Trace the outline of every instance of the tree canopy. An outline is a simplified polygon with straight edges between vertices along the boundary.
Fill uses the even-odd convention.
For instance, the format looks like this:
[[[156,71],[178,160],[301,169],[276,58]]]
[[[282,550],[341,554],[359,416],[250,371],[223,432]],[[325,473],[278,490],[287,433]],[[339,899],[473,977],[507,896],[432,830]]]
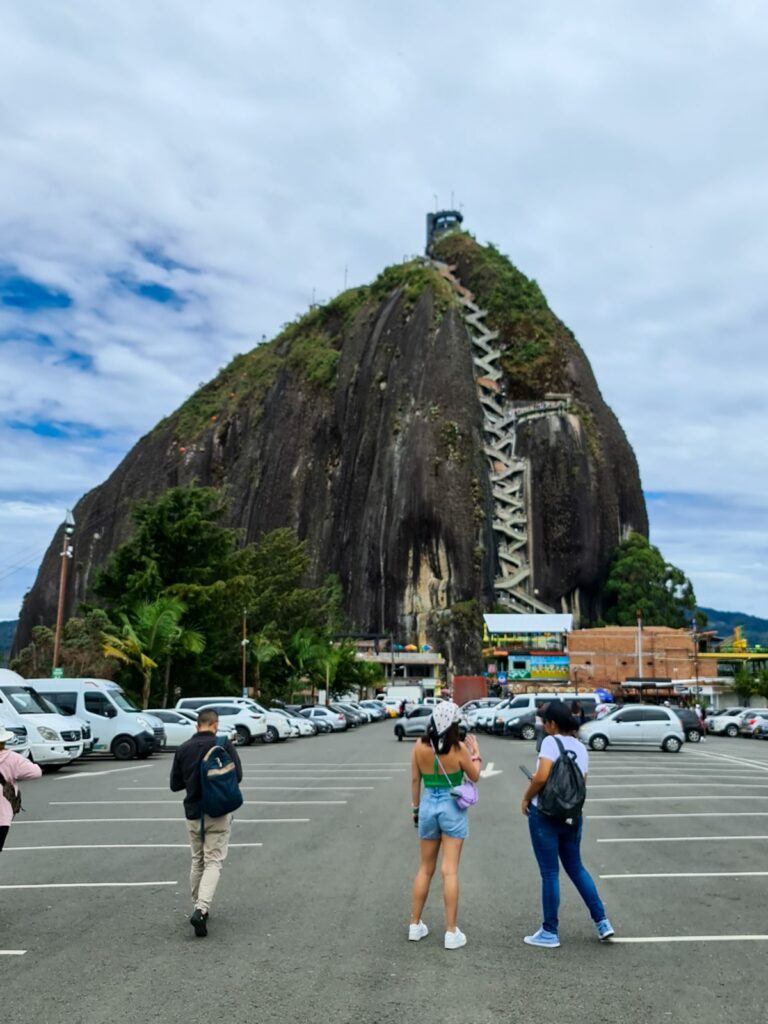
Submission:
[[[605,601],[605,622],[624,626],[635,625],[638,610],[642,614],[643,624],[684,628],[695,612],[696,602],[692,584],[681,570],[665,560],[659,549],[639,534],[631,533],[615,550],[604,589]]]

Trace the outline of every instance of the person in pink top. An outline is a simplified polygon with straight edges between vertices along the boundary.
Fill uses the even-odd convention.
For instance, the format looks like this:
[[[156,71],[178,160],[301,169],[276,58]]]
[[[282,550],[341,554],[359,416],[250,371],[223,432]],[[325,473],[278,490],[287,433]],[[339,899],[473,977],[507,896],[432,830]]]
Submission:
[[[12,805],[3,794],[3,783],[12,784],[15,790],[17,781],[38,778],[42,775],[41,767],[12,751],[5,749],[5,744],[13,738],[13,734],[0,724],[0,852],[2,851],[6,840],[13,817]]]

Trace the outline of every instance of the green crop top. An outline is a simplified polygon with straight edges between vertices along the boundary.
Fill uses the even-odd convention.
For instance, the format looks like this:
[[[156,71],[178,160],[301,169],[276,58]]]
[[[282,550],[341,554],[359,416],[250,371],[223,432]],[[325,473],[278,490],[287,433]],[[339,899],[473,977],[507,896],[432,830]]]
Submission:
[[[422,773],[422,780],[425,788],[450,788],[460,785],[463,779],[464,772],[460,768],[457,772],[449,773],[444,773],[440,767],[437,756],[435,756],[434,765],[434,772],[430,774]]]

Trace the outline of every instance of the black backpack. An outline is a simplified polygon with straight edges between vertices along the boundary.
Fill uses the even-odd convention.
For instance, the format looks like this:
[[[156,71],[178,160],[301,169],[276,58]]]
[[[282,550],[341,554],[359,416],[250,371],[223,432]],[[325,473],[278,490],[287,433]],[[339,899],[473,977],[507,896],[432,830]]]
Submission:
[[[0,774],[0,785],[3,797],[10,803],[12,812],[14,816],[23,810],[21,797],[21,793],[15,787],[11,782],[6,781],[2,774]]]
[[[554,761],[550,774],[545,785],[538,796],[537,808],[541,813],[558,820],[574,824],[581,815],[586,796],[586,785],[584,777],[577,763],[575,752],[566,750],[559,737],[554,736],[560,752],[560,757]]]

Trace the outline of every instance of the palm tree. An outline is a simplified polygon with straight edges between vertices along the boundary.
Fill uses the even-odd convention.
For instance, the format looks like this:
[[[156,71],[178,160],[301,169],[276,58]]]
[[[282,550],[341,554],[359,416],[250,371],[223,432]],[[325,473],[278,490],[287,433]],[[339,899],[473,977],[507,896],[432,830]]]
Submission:
[[[205,647],[204,637],[198,632],[181,627],[181,621],[187,606],[177,597],[162,596],[151,602],[143,602],[135,606],[130,615],[120,614],[122,625],[119,633],[102,633],[102,649],[105,656],[113,657],[136,670],[142,679],[142,707],[146,709],[149,705],[153,672],[164,659],[166,663],[166,688],[170,672],[170,660],[174,654],[182,650],[199,654]]]
[[[279,642],[270,638],[264,629],[250,639],[249,654],[255,661],[255,687],[257,699],[261,694],[261,668],[279,656],[284,654],[282,647]]]
[[[325,669],[327,656],[328,644],[319,639],[311,630],[302,627],[291,636],[286,654],[286,661],[292,671],[290,678],[290,699],[292,703],[295,685],[308,675],[313,678],[321,666]]]

